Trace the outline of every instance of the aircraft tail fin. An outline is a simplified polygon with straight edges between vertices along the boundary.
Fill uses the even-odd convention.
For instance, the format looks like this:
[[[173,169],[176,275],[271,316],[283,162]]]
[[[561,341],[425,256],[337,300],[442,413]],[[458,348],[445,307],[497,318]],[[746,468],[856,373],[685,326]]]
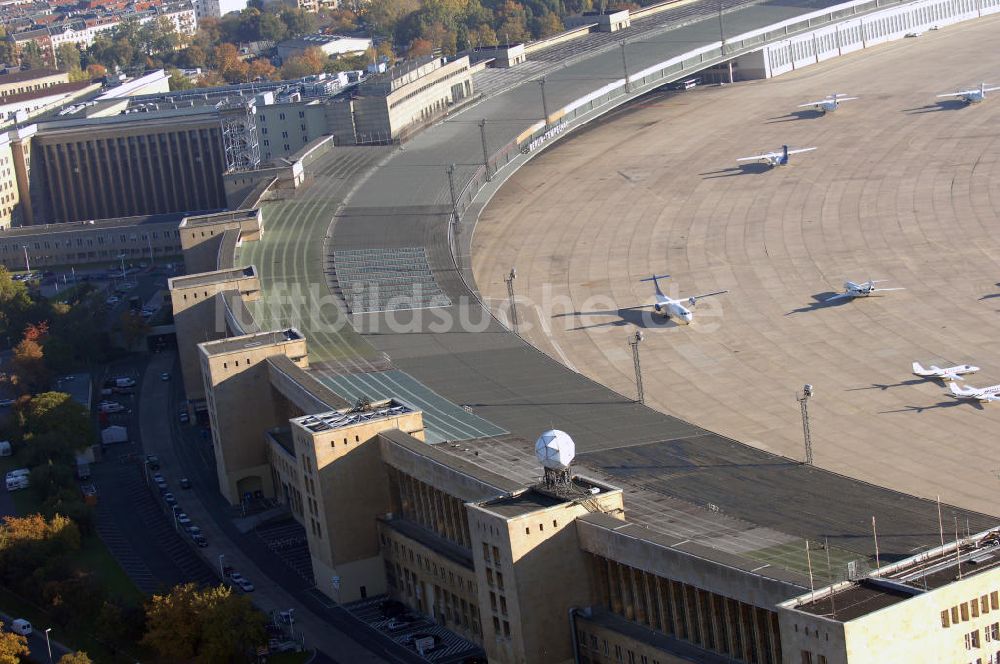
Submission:
[[[925,375],[926,371],[919,362],[912,362],[912,372],[917,375]]]
[[[782,156],[784,161],[787,162],[789,155],[789,150],[788,145],[783,145],[782,148]]]
[[[949,389],[954,395],[963,397],[972,396],[978,391],[975,388],[959,385],[954,382],[949,382]]]
[[[670,275],[666,274],[660,275],[655,274],[650,277],[641,279],[640,282],[653,282],[655,291],[658,295],[663,295],[663,294],[658,282],[659,279],[664,279],[669,278]]]

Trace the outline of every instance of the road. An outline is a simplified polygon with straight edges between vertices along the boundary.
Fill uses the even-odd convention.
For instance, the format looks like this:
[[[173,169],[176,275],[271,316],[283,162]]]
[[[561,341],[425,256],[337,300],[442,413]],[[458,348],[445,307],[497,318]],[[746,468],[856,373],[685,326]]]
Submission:
[[[217,574],[221,560],[251,580],[255,587],[252,596],[255,605],[265,612],[295,609],[295,631],[304,634],[307,648],[316,648],[327,657],[343,662],[373,663],[378,662],[420,662],[414,655],[379,635],[322,596],[252,534],[241,533],[233,522],[238,513],[219,495],[210,440],[198,427],[182,426],[176,417],[182,398],[181,380],[162,381],[159,374],[166,372],[179,377],[179,365],[174,352],[163,352],[152,356],[142,379],[143,403],[156,405],[141,410],[141,428],[144,452],[158,455],[161,466],[160,471],[185,511],[208,539],[208,547],[199,549],[187,544]],[[180,490],[178,480],[185,476],[193,482],[190,490]]]
[[[31,657],[39,662],[57,662],[63,655],[75,652],[56,640],[53,635],[57,632],[54,628],[49,634],[49,642],[47,643],[44,626],[33,626],[33,633],[27,637],[27,644],[29,648]],[[4,629],[8,631],[15,617],[0,612],[0,619],[4,624]],[[50,644],[52,658],[48,656]]]

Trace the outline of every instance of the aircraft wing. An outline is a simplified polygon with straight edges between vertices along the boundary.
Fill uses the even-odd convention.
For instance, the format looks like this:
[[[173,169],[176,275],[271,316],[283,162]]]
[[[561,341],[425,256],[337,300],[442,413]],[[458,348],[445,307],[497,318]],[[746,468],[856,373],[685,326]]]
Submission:
[[[940,94],[936,96],[939,98],[961,96],[969,95],[980,91],[978,90],[968,90],[964,91],[960,91],[951,93]]]
[[[807,148],[803,148],[791,150],[788,151],[788,154],[795,154],[807,152],[812,151],[818,149],[815,147],[811,147]]]
[[[955,373],[944,373],[938,376],[946,380],[964,380],[961,376]]]
[[[873,288],[873,292],[877,292],[896,291],[904,290],[906,289],[902,287],[884,288],[879,287],[874,289]]]
[[[834,101],[833,99],[827,99],[810,102],[803,104],[801,104],[797,107],[801,108],[805,108],[819,106],[823,104],[828,103]]]
[[[1000,87],[989,87],[984,90],[986,92],[1000,91]]]
[[[710,293],[693,296],[685,299],[692,299],[697,300],[717,295],[722,294],[728,293],[728,290],[721,290],[723,291],[718,291]]]
[[[749,157],[738,158],[737,160],[738,162],[745,161],[754,161],[764,159],[769,159],[777,156],[778,153],[774,153],[772,152]]]

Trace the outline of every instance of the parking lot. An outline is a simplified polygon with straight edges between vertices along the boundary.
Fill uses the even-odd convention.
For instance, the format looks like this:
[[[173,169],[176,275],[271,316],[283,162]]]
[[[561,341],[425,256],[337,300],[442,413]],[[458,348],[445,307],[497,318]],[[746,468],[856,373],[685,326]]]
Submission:
[[[421,655],[424,661],[444,664],[454,662],[468,662],[480,657],[482,662],[486,662],[485,655],[481,648],[418,614],[410,612],[400,603],[382,595],[343,605],[352,615],[383,635],[415,654]],[[422,653],[418,653],[418,646],[426,647]]]

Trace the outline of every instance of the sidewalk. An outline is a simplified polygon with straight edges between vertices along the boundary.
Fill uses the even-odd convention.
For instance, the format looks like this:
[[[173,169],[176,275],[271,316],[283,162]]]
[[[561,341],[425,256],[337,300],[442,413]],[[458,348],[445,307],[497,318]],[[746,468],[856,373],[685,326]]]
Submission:
[[[340,662],[363,663],[413,661],[385,650],[385,644],[377,642],[377,635],[367,635],[362,624],[355,633],[352,618],[341,608],[327,609],[322,617],[314,609],[319,603],[301,601],[307,590],[303,581],[296,584],[285,583],[292,571],[281,563],[267,565],[268,574],[261,569],[261,556],[253,554],[251,543],[239,544],[241,537],[220,505],[222,501],[211,480],[215,468],[207,464],[208,445],[189,436],[185,438],[177,420],[178,405],[172,397],[176,381],[180,381],[174,352],[164,352],[153,355],[143,378],[141,393],[143,397],[139,407],[141,434],[145,454],[156,454],[160,461],[160,471],[174,496],[195,525],[200,527],[209,545],[196,551],[221,575],[220,557],[254,584],[255,590],[250,596],[256,606],[266,612],[295,609],[295,631],[304,635],[306,648],[314,648]],[[180,489],[180,477],[188,477],[195,485],[189,490]],[[164,372],[171,373],[171,381],[162,381],[159,375]],[[353,630],[350,636],[341,627]],[[200,466],[197,476],[193,471],[195,466]],[[274,578],[283,579],[281,585]]]

